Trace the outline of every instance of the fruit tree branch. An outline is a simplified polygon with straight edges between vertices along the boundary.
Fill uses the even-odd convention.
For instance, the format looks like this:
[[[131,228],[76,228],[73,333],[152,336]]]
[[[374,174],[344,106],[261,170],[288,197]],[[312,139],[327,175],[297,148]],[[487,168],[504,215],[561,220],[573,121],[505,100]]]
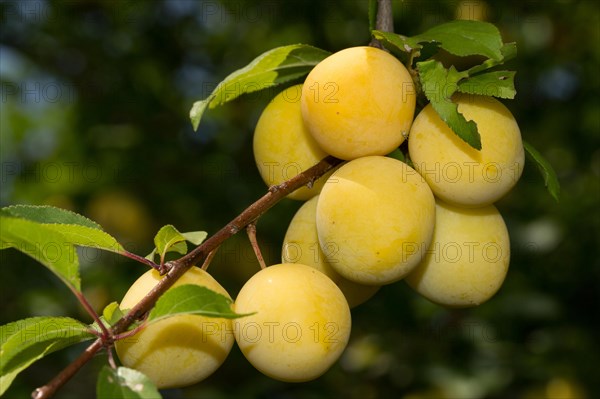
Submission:
[[[376,29],[385,32],[394,32],[394,25],[393,18],[392,5],[391,0],[377,0],[378,8],[376,20]]]
[[[162,294],[169,288],[193,265],[202,264],[211,253],[217,249],[219,245],[245,227],[254,222],[269,209],[290,193],[303,186],[311,184],[343,161],[329,155],[315,165],[289,180],[278,185],[270,187],[267,193],[220,230],[186,255],[174,261],[166,263],[167,271],[165,275],[149,293],[111,328],[111,340],[117,335],[124,332],[135,321],[139,319],[151,309]],[[35,390],[31,396],[36,399],[44,399],[52,397],[67,381],[101,349],[113,343],[97,339],[77,358],[56,376],[46,385]],[[392,6],[391,0],[377,0],[378,5],[376,21],[376,29],[388,32],[394,32]],[[372,46],[381,47],[376,40],[371,42]],[[135,259],[139,257],[128,253],[127,255]]]
[[[375,25],[375,29],[380,31],[387,32],[394,32],[394,25],[393,18],[392,5],[391,0],[377,0],[377,11]],[[377,39],[373,38],[369,44],[370,46],[379,48],[383,49],[383,47]]]
[[[191,267],[196,264],[201,265],[210,253],[226,240],[255,221],[273,206],[292,192],[301,187],[310,184],[342,162],[342,160],[328,156],[312,167],[306,170],[287,181],[270,187],[267,193],[247,208],[239,215],[220,230],[206,240],[200,245],[186,255],[176,260],[166,263],[168,270],[164,276],[152,290],[124,316],[114,324],[110,330],[111,335],[108,342],[98,338],[72,363],[64,369],[46,385],[35,390],[31,396],[35,399],[49,398],[64,384],[103,347],[112,345],[112,341],[116,335],[126,331],[131,324],[149,312],[161,295],[165,292]]]
[[[77,358],[64,369],[47,384],[44,386],[36,389],[32,394],[33,399],[51,398],[57,390],[61,387],[82,367],[90,360],[94,357],[94,356],[103,346],[102,339],[97,339]]]

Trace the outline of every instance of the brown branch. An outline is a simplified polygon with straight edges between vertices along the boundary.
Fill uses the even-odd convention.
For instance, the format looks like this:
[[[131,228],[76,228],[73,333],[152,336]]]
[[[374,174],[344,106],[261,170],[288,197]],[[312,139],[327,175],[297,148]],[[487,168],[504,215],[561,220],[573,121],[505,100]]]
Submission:
[[[391,0],[377,0],[377,12],[375,24],[375,29],[384,32],[394,32],[393,12]],[[377,39],[373,38],[369,44],[370,46],[379,48],[383,49],[383,47]]]
[[[110,333],[105,325],[93,308],[85,296],[80,291],[73,290],[73,292],[81,304],[88,313],[96,323],[101,331],[101,337],[109,337]]]
[[[127,329],[132,323],[150,311],[160,296],[165,292],[193,265],[202,264],[210,253],[226,240],[251,223],[255,221],[274,205],[292,192],[301,187],[310,184],[342,162],[340,159],[328,156],[315,165],[289,180],[278,185],[270,187],[267,193],[247,208],[238,216],[192,251],[179,259],[165,263],[169,268],[165,275],[151,291],[125,315],[113,325],[110,331],[111,335],[110,340]],[[64,369],[46,385],[35,390],[31,396],[36,399],[42,399],[49,398],[72,377],[85,364],[103,347],[112,345],[112,343],[98,338],[72,363]]]
[[[77,358],[64,369],[53,379],[49,383],[42,387],[36,389],[32,394],[32,399],[38,399],[49,398],[61,387],[82,367],[90,360],[91,360],[98,351],[103,348],[104,345],[102,339],[97,339]]]
[[[292,192],[301,187],[311,183],[343,161],[329,155],[317,164],[301,173],[289,180],[277,185],[271,186],[266,194],[247,208],[239,215],[224,227],[199,246],[185,256],[171,263],[172,268],[170,272],[177,267],[186,267],[186,269],[195,264],[200,264],[210,251],[232,236],[252,222],[256,220],[278,202]]]
[[[145,258],[136,254],[132,253],[128,251],[123,251],[125,252],[119,253],[129,258],[137,261],[143,264],[145,264],[155,269],[160,271],[160,265],[157,264],[151,260]]]
[[[376,22],[376,29],[385,32],[394,32],[394,26],[393,15],[392,4],[391,0],[378,0],[378,8]]]

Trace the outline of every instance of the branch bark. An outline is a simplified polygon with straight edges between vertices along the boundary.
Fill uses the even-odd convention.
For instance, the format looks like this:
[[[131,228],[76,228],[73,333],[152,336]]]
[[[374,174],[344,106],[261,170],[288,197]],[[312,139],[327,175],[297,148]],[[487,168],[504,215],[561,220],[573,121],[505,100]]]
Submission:
[[[342,160],[328,156],[315,165],[289,180],[277,185],[270,187],[267,193],[247,208],[239,215],[220,230],[186,255],[176,260],[166,263],[169,269],[156,286],[135,306],[122,318],[114,324],[110,331],[112,337],[125,331],[135,321],[151,310],[160,296],[165,292],[191,267],[196,264],[201,265],[210,253],[226,240],[255,221],[277,203],[289,194],[299,188],[313,182],[342,162]],[[32,394],[33,399],[44,399],[52,397],[66,382],[103,347],[110,347],[113,343],[97,339],[76,359],[47,384],[35,390]]]
[[[378,8],[376,20],[376,29],[385,32],[394,32],[393,12],[391,0],[378,0]]]
[[[392,0],[377,0],[377,11],[375,24],[375,28],[380,31],[387,32],[394,32],[393,12],[392,7]],[[369,44],[370,46],[379,48],[384,49],[380,42],[377,39],[373,38]]]

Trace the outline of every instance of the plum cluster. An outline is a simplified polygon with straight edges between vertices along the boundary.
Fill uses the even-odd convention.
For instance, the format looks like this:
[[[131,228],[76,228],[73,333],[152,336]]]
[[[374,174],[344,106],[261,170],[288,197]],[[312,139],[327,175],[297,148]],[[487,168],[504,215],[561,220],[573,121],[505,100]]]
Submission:
[[[324,373],[335,363],[349,342],[352,308],[370,299],[381,286],[404,279],[416,292],[435,303],[455,308],[479,305],[492,297],[500,288],[508,271],[510,248],[507,228],[494,203],[514,186],[522,173],[524,154],[519,128],[508,108],[489,96],[457,95],[451,98],[466,119],[476,122],[483,147],[478,151],[460,139],[428,104],[415,117],[417,92],[411,75],[402,63],[385,51],[371,47],[353,47],[335,53],[318,64],[302,84],[289,87],[275,96],[263,111],[256,126],[253,142],[254,157],[261,176],[268,186],[288,180],[330,154],[346,162],[311,185],[292,192],[288,198],[305,201],[291,221],[283,241],[282,262],[262,269],[244,284],[233,304],[236,313],[251,315],[232,320],[186,315],[172,317],[148,326],[129,340],[117,341],[116,348],[122,362],[147,374],[161,388],[190,385],[207,377],[222,364],[235,341],[248,361],[265,375],[285,382],[311,381]],[[159,281],[158,273],[149,271],[134,284],[121,303],[122,309],[133,305]],[[177,284],[201,284],[229,297],[226,291],[206,272],[193,267]],[[389,155],[401,147],[407,152],[405,162]]]
[[[283,182],[316,163],[327,154],[348,161],[309,188],[305,187],[291,194],[289,198],[306,201],[292,219],[283,242],[282,263],[304,265],[320,271],[336,284],[351,308],[368,300],[381,286],[403,280],[418,293],[433,302],[447,307],[471,307],[487,301],[498,291],[506,276],[510,257],[509,235],[504,220],[493,204],[510,191],[520,178],[524,162],[524,149],[518,124],[508,109],[493,97],[459,94],[451,98],[465,119],[476,122],[482,145],[481,151],[473,148],[452,131],[429,103],[416,115],[416,89],[411,75],[401,62],[385,51],[370,47],[354,47],[337,52],[319,63],[309,74],[303,84],[290,87],[278,94],[265,108],[256,126],[253,145],[255,159],[262,178],[268,186]],[[406,151],[405,163],[390,155],[400,147]],[[448,88],[439,87],[440,95]],[[252,322],[241,318],[238,323]],[[279,300],[271,305],[279,308]]]

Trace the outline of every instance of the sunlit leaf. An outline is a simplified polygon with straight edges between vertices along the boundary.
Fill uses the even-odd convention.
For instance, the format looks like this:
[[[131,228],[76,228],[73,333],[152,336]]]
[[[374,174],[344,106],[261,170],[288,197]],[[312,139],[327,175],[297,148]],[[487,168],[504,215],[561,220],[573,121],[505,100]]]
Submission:
[[[161,259],[161,264],[164,260],[166,253],[171,252],[176,252],[184,255],[187,251],[186,239],[173,225],[166,225],[159,230],[154,239],[156,250]]]
[[[137,370],[121,367],[114,369],[108,366],[104,366],[100,372],[97,380],[96,395],[97,399],[160,399],[162,397],[155,385],[147,376]]]
[[[172,252],[183,254],[187,253],[187,247],[186,240],[196,245],[200,245],[207,237],[207,232],[203,231],[199,231],[180,233],[173,225],[166,225],[159,230],[154,239],[154,242],[156,246],[151,253],[146,256],[146,258],[153,261],[156,254],[160,254],[161,263],[163,263],[167,253]]]
[[[194,244],[195,245],[199,245],[205,240],[208,235],[207,232],[203,231],[196,231],[192,232],[189,232],[181,233],[185,238],[188,241]]]
[[[255,92],[273,87],[305,76],[316,65],[331,53],[305,44],[295,44],[272,49],[260,55],[245,67],[234,72],[225,78],[213,91],[207,98],[194,103],[190,112],[190,118],[195,131],[198,127],[202,116],[207,107],[214,108],[231,101],[244,94]]]
[[[93,334],[89,333],[87,325],[77,320],[66,317],[35,317],[12,322],[0,327],[0,396],[7,390],[17,375],[36,361],[53,352],[71,345],[95,338]]]
[[[101,226],[95,222],[83,216],[68,210],[49,206],[14,205],[2,208],[2,211],[11,216],[17,218],[24,219],[44,224],[57,224],[78,225],[98,230],[102,230]]]
[[[383,44],[385,48],[389,49],[391,51],[402,52],[409,53],[415,49],[419,49],[423,47],[418,43],[412,43],[407,36],[402,35],[390,32],[385,32],[377,30],[372,30],[372,36]]]
[[[74,290],[80,291],[79,261],[75,246],[80,246],[97,248],[118,253],[124,252],[124,248],[111,236],[102,230],[99,225],[80,215],[57,208],[49,207],[23,206],[12,206],[0,209],[0,248],[4,249],[12,247],[32,257],[48,268]]]
[[[458,110],[458,105],[451,100],[451,96],[458,90],[458,82],[468,76],[468,72],[460,72],[453,68],[446,69],[440,62],[433,60],[416,63],[418,68],[424,93],[439,116],[452,130],[457,135],[475,149],[481,150],[481,140],[475,121],[467,121],[464,117]]]
[[[168,317],[181,314],[195,314],[209,317],[226,318],[236,318],[244,316],[236,313],[231,309],[232,302],[230,299],[205,287],[191,284],[187,284],[169,289],[164,295],[162,295],[148,316],[148,322],[153,322]]]
[[[107,323],[111,326],[124,316],[124,314],[120,308],[118,303],[115,301],[109,304],[103,309],[103,313],[102,315]]]

